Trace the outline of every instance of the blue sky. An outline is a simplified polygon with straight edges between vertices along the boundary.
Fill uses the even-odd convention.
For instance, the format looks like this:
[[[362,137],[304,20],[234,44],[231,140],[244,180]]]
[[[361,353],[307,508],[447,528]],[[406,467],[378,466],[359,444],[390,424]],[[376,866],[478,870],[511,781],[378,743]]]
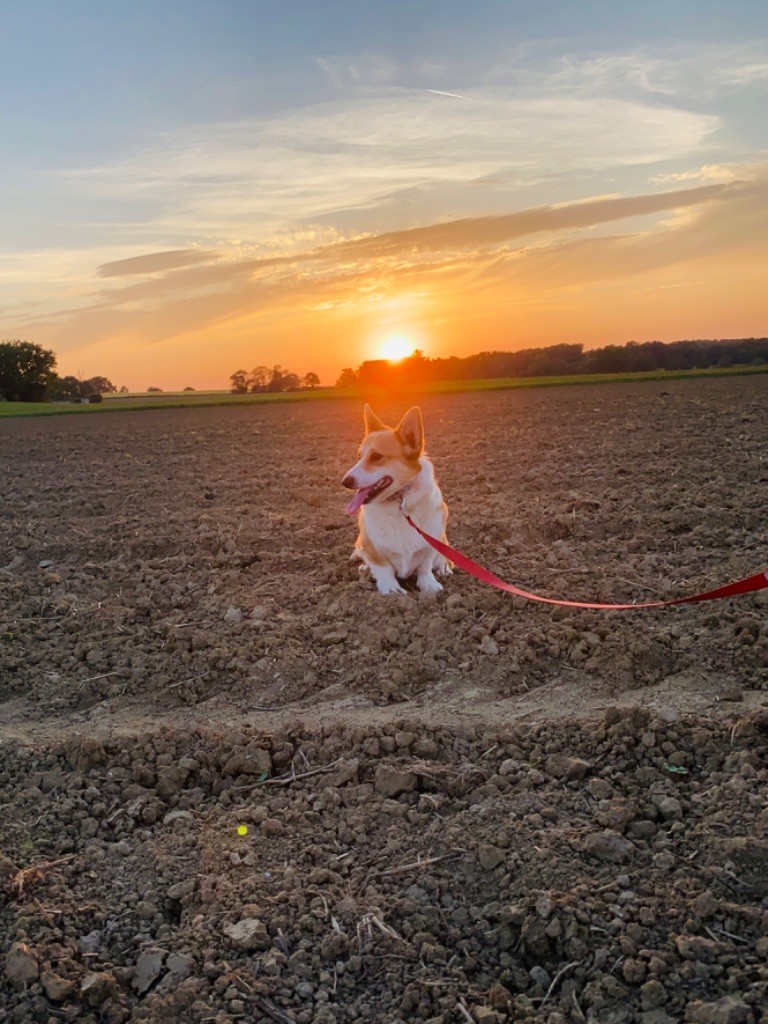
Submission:
[[[754,2],[536,3],[159,2],[124,5],[34,0],[0,7],[0,138],[0,336],[24,336],[55,347],[62,369],[111,374],[138,388],[151,377],[171,387],[172,366],[183,359],[195,386],[222,385],[239,363],[294,362],[301,373],[317,364],[323,377],[372,354],[384,335],[404,332],[435,355],[578,339],[590,344],[635,338],[767,332],[755,268],[763,262],[767,174],[768,6]],[[591,202],[596,218],[585,224],[538,222],[518,242],[478,228],[477,220]],[[677,306],[665,296],[655,321],[638,298],[656,269],[659,289],[677,289]],[[702,320],[696,282],[705,282],[709,298],[720,266],[721,303]],[[416,252],[408,235],[388,250],[352,242],[424,229]],[[619,198],[636,201],[620,220],[606,219],[594,204]],[[728,321],[726,299],[735,297],[730,274],[742,263],[740,311]],[[434,246],[440,224],[468,222],[443,250]],[[689,190],[692,195],[661,210],[652,197]],[[208,339],[213,339],[223,367],[215,371]],[[572,318],[557,317],[548,310],[555,303]],[[717,185],[726,192],[692,191]]]

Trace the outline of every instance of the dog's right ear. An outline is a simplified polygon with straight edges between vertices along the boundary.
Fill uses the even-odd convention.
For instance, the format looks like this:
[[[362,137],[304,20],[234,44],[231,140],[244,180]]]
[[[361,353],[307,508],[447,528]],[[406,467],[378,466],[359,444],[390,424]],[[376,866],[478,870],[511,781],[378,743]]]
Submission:
[[[367,403],[364,408],[364,422],[366,434],[386,429],[386,425],[379,419]]]

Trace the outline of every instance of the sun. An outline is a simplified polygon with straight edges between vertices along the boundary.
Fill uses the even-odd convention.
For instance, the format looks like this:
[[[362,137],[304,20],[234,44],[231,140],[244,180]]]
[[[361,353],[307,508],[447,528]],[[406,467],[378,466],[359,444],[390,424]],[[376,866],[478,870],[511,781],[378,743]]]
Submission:
[[[392,362],[398,362],[410,356],[414,351],[414,345],[405,337],[401,335],[396,335],[388,338],[383,341],[380,347],[380,357]]]

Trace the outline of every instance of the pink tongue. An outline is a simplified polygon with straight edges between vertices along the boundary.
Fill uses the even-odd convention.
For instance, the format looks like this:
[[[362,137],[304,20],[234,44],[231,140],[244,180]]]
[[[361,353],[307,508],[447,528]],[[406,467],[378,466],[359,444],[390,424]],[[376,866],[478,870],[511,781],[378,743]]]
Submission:
[[[363,505],[369,493],[373,490],[373,486],[369,486],[358,490],[352,500],[347,506],[345,510],[346,514],[351,515],[356,514]]]

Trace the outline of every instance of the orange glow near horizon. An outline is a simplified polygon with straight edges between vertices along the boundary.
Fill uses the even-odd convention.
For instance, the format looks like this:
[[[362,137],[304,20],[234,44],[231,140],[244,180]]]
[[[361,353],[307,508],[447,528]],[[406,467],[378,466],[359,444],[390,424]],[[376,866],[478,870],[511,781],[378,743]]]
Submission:
[[[380,357],[391,362],[398,362],[413,354],[415,347],[407,338],[401,335],[395,335],[385,339],[379,348]]]
[[[103,375],[135,392],[155,385],[165,389],[227,389],[231,373],[277,363],[300,376],[315,372],[325,386],[334,384],[343,367],[355,367],[370,359],[401,361],[419,348],[434,358],[580,342],[587,348],[633,341],[764,336],[767,315],[764,269],[768,248],[764,227],[768,209],[768,167],[764,176],[745,186],[704,187],[526,212],[520,228],[518,214],[433,225],[423,228],[335,243],[292,258],[253,259],[193,250],[153,254],[98,268],[97,298],[48,314],[37,312],[28,322],[0,332],[0,337],[26,337],[56,351],[60,374]],[[630,218],[660,210],[662,219],[635,232],[623,226],[591,231],[609,218]],[[542,237],[537,245],[505,240],[516,232]],[[669,211],[691,209],[695,215],[668,220]],[[161,256],[173,267],[158,270]]]

